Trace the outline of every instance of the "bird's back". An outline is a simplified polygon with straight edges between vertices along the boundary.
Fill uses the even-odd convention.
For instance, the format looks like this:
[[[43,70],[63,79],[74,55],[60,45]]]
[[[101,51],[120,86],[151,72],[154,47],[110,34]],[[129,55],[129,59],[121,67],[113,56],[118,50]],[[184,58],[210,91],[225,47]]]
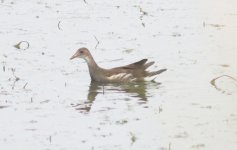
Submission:
[[[157,71],[152,72],[146,71],[147,68],[154,64],[154,62],[150,62],[146,63],[147,61],[147,59],[143,59],[141,60],[136,62],[128,65],[114,68],[110,69],[104,71],[105,74],[111,82],[122,82],[139,81],[144,80],[145,77],[150,77],[161,73],[167,70],[165,69],[164,69]]]

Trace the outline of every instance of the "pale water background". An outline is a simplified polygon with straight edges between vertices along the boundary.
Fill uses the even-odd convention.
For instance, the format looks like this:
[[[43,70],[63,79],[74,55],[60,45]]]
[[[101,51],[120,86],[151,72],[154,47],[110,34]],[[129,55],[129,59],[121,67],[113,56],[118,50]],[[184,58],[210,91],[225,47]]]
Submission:
[[[148,1],[138,0],[109,0],[87,1],[79,0],[0,0],[0,7],[0,149],[7,150],[120,150],[128,149],[139,150],[224,150],[237,150],[237,12],[237,0],[152,0]],[[86,47],[90,49],[99,65],[108,68],[128,64],[146,57],[157,62],[153,69],[167,68],[168,70],[156,79],[157,83],[150,82],[136,85],[101,85],[91,84],[86,63],[82,60],[68,60],[79,47]]]

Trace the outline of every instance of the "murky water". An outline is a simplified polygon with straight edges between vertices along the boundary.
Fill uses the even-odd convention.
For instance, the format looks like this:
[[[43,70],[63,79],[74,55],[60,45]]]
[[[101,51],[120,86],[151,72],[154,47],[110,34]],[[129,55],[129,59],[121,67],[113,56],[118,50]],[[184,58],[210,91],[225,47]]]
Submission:
[[[1,0],[0,5],[0,107],[0,147],[5,150],[26,149],[55,149],[65,150],[86,149],[90,150],[95,149],[107,150],[116,149],[186,150],[197,149],[220,150],[224,149],[235,150],[237,146],[237,57],[237,13],[235,0],[226,1],[222,0],[216,1],[212,0],[204,1],[187,0],[165,1],[160,0],[142,1],[93,1],[73,0],[49,1],[45,0],[31,1],[22,0],[16,1]],[[86,64],[83,60],[69,61],[70,56],[80,47],[86,47],[90,49],[99,65],[108,68],[127,64],[146,57],[157,63],[153,69],[166,68],[169,70],[156,78],[156,82],[147,82],[128,85],[91,83]]]

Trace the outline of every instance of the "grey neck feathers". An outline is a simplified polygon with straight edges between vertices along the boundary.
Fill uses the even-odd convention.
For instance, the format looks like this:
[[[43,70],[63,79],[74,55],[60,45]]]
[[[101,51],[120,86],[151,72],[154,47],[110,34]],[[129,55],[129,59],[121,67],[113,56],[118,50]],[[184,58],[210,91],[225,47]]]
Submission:
[[[99,68],[92,56],[88,56],[84,58],[87,63],[90,75],[92,79],[95,79],[96,77],[97,74],[98,76],[99,72],[98,73],[99,69]]]

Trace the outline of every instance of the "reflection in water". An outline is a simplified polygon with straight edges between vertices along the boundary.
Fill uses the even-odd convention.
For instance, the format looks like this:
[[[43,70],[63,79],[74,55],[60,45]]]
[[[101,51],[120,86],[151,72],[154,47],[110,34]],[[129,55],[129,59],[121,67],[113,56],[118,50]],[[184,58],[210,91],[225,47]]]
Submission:
[[[73,105],[74,108],[75,106],[77,111],[78,110],[85,112],[89,112],[91,109],[91,107],[96,99],[97,95],[102,94],[111,93],[111,92],[116,94],[117,93],[125,93],[129,94],[129,96],[137,98],[140,102],[140,104],[142,104],[141,102],[145,103],[150,95],[147,94],[147,88],[152,86],[152,88],[158,89],[161,83],[151,82],[139,82],[130,84],[106,83],[91,82],[90,86],[89,87],[87,98],[87,101],[82,104]]]

